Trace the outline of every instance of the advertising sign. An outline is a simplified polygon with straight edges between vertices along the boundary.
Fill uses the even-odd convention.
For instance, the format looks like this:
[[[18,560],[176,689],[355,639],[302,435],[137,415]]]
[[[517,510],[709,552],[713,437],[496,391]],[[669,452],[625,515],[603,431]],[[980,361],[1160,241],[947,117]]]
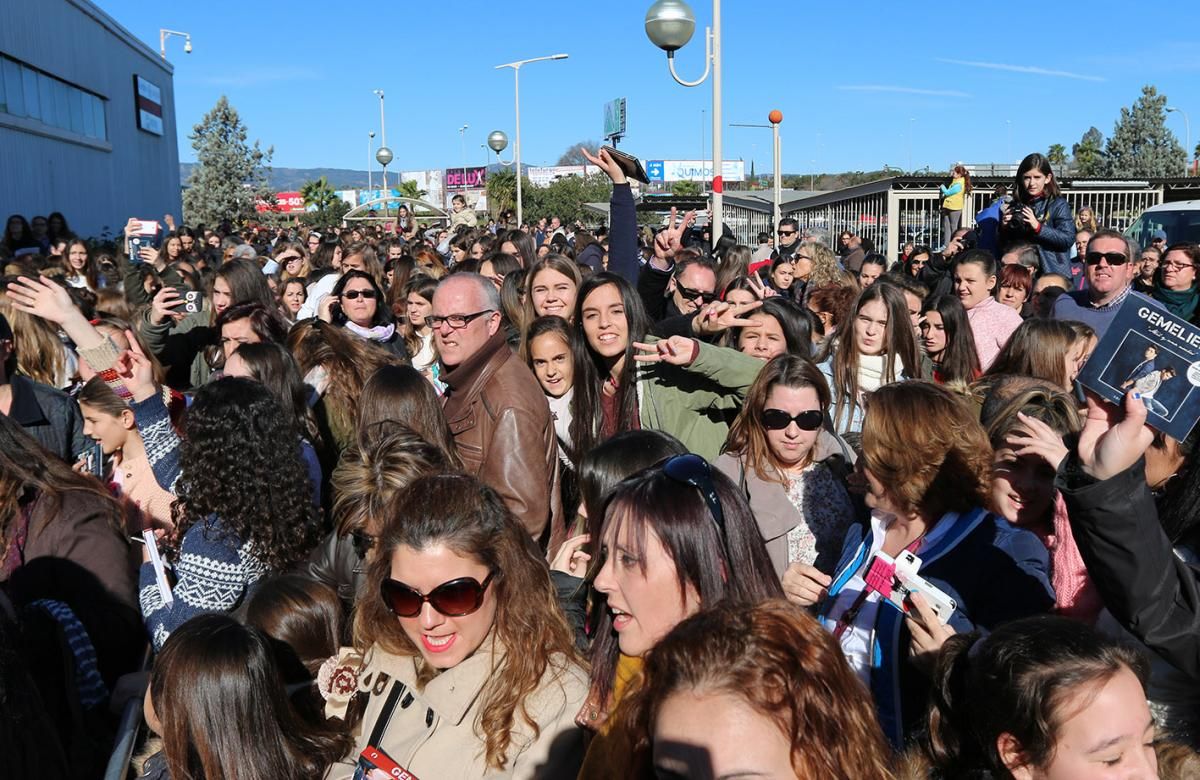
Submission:
[[[684,181],[708,182],[713,178],[712,163],[708,160],[651,160],[646,163],[647,174],[651,181],[667,182]],[[745,181],[745,166],[743,160],[724,160],[722,175],[726,182]]]
[[[160,87],[140,76],[134,75],[135,95],[135,104],[137,108],[137,125],[139,129],[155,135],[162,136],[164,132],[162,113],[162,95]]]
[[[626,135],[626,98],[618,98],[604,104],[604,138],[620,137]]]
[[[401,182],[413,181],[416,185],[418,190],[425,193],[420,199],[432,204],[438,204],[444,202],[444,169],[433,169],[431,170],[407,171],[401,173]]]
[[[303,198],[299,192],[280,192],[275,195],[276,202],[273,206],[261,200],[256,202],[256,211],[260,213],[268,211],[285,214],[295,214],[304,213],[306,209]]]
[[[602,173],[599,166],[589,165],[548,166],[536,167],[530,167],[526,169],[527,177],[534,186],[547,186],[556,180],[569,176],[581,176],[594,175]]]
[[[477,189],[483,187],[486,180],[486,168],[481,166],[461,168],[446,168],[445,173],[445,185],[447,189]]]

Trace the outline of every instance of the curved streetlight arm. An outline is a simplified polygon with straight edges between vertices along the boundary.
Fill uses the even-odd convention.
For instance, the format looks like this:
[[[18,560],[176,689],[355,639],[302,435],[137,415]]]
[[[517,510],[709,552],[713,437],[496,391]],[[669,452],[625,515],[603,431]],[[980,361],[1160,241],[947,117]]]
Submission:
[[[694,81],[686,81],[679,76],[675,68],[675,50],[667,51],[667,56],[670,73],[676,82],[681,85],[687,87],[694,87],[699,86],[706,81],[710,73],[713,59],[712,53],[712,28],[706,28],[706,43],[705,66],[704,72],[698,80]]]

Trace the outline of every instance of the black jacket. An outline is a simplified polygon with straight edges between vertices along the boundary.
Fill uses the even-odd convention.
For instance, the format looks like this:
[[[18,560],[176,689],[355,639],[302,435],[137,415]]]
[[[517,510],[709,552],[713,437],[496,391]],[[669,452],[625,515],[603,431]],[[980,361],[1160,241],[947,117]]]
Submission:
[[[1122,625],[1171,664],[1200,681],[1200,571],[1179,560],[1174,554],[1171,543],[1159,524],[1156,508],[1144,475],[1144,461],[1105,481],[1096,481],[1079,471],[1075,454],[1068,457],[1056,480],[1067,505],[1073,534],[1092,581],[1096,584],[1108,609]]]
[[[85,447],[80,411],[76,402],[65,393],[54,388],[34,381],[24,376],[11,376],[12,403],[8,416],[20,425],[43,447],[73,465],[84,451]]]

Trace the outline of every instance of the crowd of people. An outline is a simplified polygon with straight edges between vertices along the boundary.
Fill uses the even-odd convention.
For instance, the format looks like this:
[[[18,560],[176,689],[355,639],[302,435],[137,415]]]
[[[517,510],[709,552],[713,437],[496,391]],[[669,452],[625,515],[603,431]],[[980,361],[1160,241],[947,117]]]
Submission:
[[[424,224],[406,211],[384,223],[277,229],[168,224],[160,242],[101,245],[73,236],[65,216],[8,219],[0,247],[0,751],[14,776],[99,776],[109,757],[122,703],[144,696],[144,734],[131,776],[154,778],[654,778],[1200,778],[1200,470],[1192,438],[1180,442],[1146,426],[1148,400],[1132,389],[1119,409],[1080,389],[1076,377],[1127,299],[1196,319],[1199,246],[1162,239],[1143,249],[1062,198],[1048,160],[1032,153],[972,225],[961,224],[971,175],[959,165],[942,191],[943,246],[907,245],[891,258],[848,230],[833,238],[787,217],[756,247],[706,239],[693,212],[641,229],[623,169],[604,152],[588,158],[613,180],[610,225],[593,231],[552,218],[527,227],[455,216],[448,225]],[[125,238],[145,235],[131,218]]]

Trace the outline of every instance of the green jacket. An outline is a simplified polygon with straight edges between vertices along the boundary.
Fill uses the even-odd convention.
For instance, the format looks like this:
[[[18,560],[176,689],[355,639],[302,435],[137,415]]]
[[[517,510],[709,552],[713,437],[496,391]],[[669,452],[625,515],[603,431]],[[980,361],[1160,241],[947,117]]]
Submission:
[[[211,380],[212,370],[205,353],[207,347],[217,345],[217,335],[215,329],[210,323],[212,315],[207,305],[201,311],[189,314],[177,322],[170,320],[158,326],[150,322],[150,309],[146,310],[138,322],[139,331],[149,348],[163,365],[167,373],[167,385],[179,390],[199,387]]]
[[[728,434],[728,420],[741,409],[746,393],[765,362],[733,349],[714,346],[700,341],[699,354],[689,366],[679,366],[663,363],[642,364],[639,369],[637,385],[640,424],[645,429],[657,429],[678,438],[690,451],[701,455],[711,462],[716,460]],[[649,336],[645,340],[651,344],[659,339]]]

